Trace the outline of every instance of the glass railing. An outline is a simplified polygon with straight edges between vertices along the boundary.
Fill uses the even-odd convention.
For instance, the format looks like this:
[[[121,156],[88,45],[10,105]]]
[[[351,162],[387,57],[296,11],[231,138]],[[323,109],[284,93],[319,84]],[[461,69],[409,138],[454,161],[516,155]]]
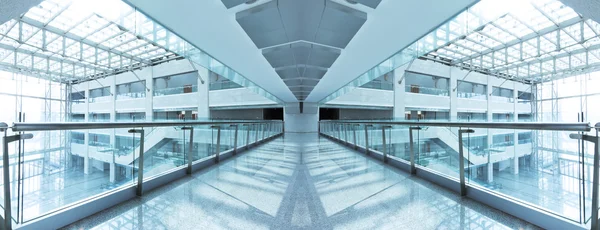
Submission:
[[[591,163],[594,156],[594,145],[590,144],[585,151],[581,151],[581,143],[572,136],[578,133],[588,134],[591,129],[589,123],[581,123],[495,122],[484,122],[402,121],[320,121],[320,133],[325,136],[357,148],[384,159],[397,161],[394,165],[415,165],[415,170],[425,170],[443,178],[449,178],[457,183],[464,179],[466,188],[479,190],[495,197],[502,197],[516,204],[527,206],[536,213],[570,220],[574,223],[589,227],[591,222],[593,178]],[[481,138],[491,133],[520,133],[529,131],[533,134],[531,138],[519,139],[516,144],[513,140],[495,142],[490,138]],[[543,140],[538,146],[526,145],[536,139],[536,135]],[[584,173],[580,168],[581,162],[577,164],[577,158],[587,163]],[[550,137],[556,137],[559,144],[554,144]],[[595,134],[589,133],[592,139],[596,139]],[[573,164],[564,163],[575,160]],[[461,168],[461,158],[464,163]],[[461,179],[461,170],[464,175]]]
[[[194,86],[177,87],[173,88],[157,89],[154,90],[154,96],[162,96],[179,94],[190,93],[194,93],[198,91],[198,86],[196,85],[192,85]]]
[[[518,144],[523,144],[532,143],[532,139],[528,138],[530,139],[520,139],[518,140]]]
[[[106,147],[110,146],[110,143],[102,142],[94,141],[90,141],[88,142],[89,146],[105,147]]]
[[[71,143],[81,144],[85,144],[85,140],[79,139],[71,139]]]
[[[117,118],[116,121],[119,122],[145,122],[145,117],[141,117],[143,118]]]
[[[209,90],[217,90],[230,89],[239,88],[243,88],[242,86],[236,83],[229,81],[219,81],[217,82],[211,82],[209,86]]]
[[[504,141],[502,142],[496,142],[492,143],[491,148],[501,147],[514,146],[514,141]]]
[[[390,82],[372,81],[370,82],[365,84],[359,87],[362,88],[378,89],[383,90],[393,90],[393,84]]]
[[[447,89],[431,88],[419,86],[406,86],[405,89],[406,92],[409,93],[426,94],[430,95],[445,96],[449,96],[449,92]]]
[[[10,127],[11,133],[24,132],[35,137],[48,135],[53,132],[76,130],[83,133],[89,132],[114,133],[118,136],[131,138],[120,138],[119,144],[88,140],[89,147],[73,146],[66,151],[59,151],[49,159],[40,159],[52,165],[52,174],[49,167],[42,169],[40,174],[33,177],[3,176],[3,181],[9,181],[10,194],[0,193],[2,199],[10,198],[11,215],[13,227],[34,221],[52,214],[49,218],[62,215],[61,211],[77,206],[88,205],[87,201],[113,195],[120,196],[114,192],[129,189],[134,191],[142,187],[137,181],[141,178],[142,185],[155,178],[162,177],[170,178],[194,167],[202,168],[207,166],[206,161],[211,160],[217,162],[227,156],[231,156],[233,149],[240,151],[279,135],[283,130],[283,123],[279,121],[207,121],[188,122],[116,122],[99,125],[95,123],[17,123]],[[14,171],[23,166],[22,162],[2,166]],[[84,140],[70,138],[71,143],[84,144]],[[193,140],[190,140],[190,128],[193,128]],[[17,153],[10,152],[8,156],[17,156]],[[26,141],[24,147],[26,152],[28,146]],[[121,140],[131,140],[128,144]],[[161,183],[169,183],[170,179]],[[144,157],[139,157],[141,151]],[[0,207],[0,212],[6,211]],[[17,162],[15,158],[10,162]]]
[[[140,91],[142,92],[132,92],[117,94],[116,99],[119,100],[131,99],[144,98],[146,97],[146,92],[144,91]]]
[[[487,100],[487,95],[485,94],[469,92],[457,92],[457,97],[460,98],[464,98],[480,100]]]
[[[530,104],[531,102],[531,100],[525,99],[517,99],[517,103],[524,104]]]
[[[109,122],[110,120],[110,118],[91,118],[90,117],[89,122]]]
[[[107,102],[108,102],[112,100],[112,96],[102,96],[100,97],[96,97],[90,98],[88,99],[89,103]]]
[[[69,101],[72,102],[74,104],[81,104],[86,102],[86,99],[77,99]]]
[[[512,103],[514,102],[514,98],[510,97],[495,96],[491,96],[490,98],[492,101],[501,102]]]

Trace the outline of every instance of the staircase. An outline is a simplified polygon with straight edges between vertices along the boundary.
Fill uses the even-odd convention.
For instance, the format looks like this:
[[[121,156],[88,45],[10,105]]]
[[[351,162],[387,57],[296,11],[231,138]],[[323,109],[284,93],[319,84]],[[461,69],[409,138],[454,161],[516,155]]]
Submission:
[[[459,150],[459,141],[458,136],[449,128],[441,127],[439,128],[435,128],[435,134],[436,138],[431,139],[437,144],[443,147],[446,146],[447,148],[453,150],[458,156]],[[468,159],[471,164],[476,165],[486,164],[488,161],[488,157],[485,155],[481,155],[469,154],[469,150],[463,145],[463,158]],[[434,140],[438,139],[439,141]]]
[[[149,156],[151,152],[149,151],[156,151],[166,144],[172,139],[166,138],[166,134],[167,130],[160,128],[153,128],[147,133],[145,133],[144,142],[144,150],[143,152]],[[135,161],[139,157],[140,147],[138,146],[137,148],[125,155],[115,156],[115,163],[122,165],[129,165]]]

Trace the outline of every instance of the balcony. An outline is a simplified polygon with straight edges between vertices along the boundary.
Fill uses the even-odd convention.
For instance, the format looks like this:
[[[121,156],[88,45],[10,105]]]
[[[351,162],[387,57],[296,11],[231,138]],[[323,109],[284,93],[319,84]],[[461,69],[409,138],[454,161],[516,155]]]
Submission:
[[[413,85],[409,86],[405,86],[405,92],[409,93],[422,94],[432,95],[439,96],[443,96],[448,97],[449,95],[449,90],[447,89],[433,88],[424,87],[422,86]]]
[[[190,93],[194,93],[198,91],[198,86],[196,85],[188,85],[190,86],[176,87],[172,88],[156,89],[154,91],[154,96],[163,96],[181,94]]]

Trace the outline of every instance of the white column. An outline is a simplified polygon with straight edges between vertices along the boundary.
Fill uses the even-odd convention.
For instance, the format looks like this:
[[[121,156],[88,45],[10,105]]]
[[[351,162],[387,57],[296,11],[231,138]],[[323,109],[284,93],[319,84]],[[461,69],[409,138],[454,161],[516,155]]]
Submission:
[[[84,158],[84,174],[89,174],[90,165],[89,158],[89,130],[86,130],[84,136],[85,155]],[[83,84],[86,85],[82,88],[84,88],[85,100],[85,109],[84,120],[85,122],[89,122],[90,118],[89,117],[89,100],[88,100],[90,95],[89,90],[89,82]]]
[[[519,161],[517,149],[518,141],[518,134],[517,130],[514,130],[513,143],[514,141],[514,148],[513,167],[513,174],[518,174],[519,170]],[[518,122],[517,101],[518,96],[517,83],[514,83],[513,92],[513,120],[514,122]]]
[[[145,107],[145,120],[148,121],[153,121],[153,102],[154,82],[153,77],[154,73],[153,69],[155,67],[151,67],[149,72],[151,72],[149,74],[145,74],[145,76],[144,77],[147,89],[146,88]]]
[[[209,73],[207,69],[201,66],[194,64],[195,70],[197,68],[199,77],[198,78],[198,116],[197,114],[199,120],[208,119],[210,118],[209,101],[209,85],[210,81],[209,77]]]
[[[393,117],[396,119],[405,119],[405,80],[401,78],[403,78],[405,72],[403,68],[399,68],[395,70],[393,74],[394,78],[392,83],[394,91],[394,98]]]
[[[110,80],[111,80],[110,91],[112,94],[111,98],[112,108],[110,112],[110,122],[115,122],[116,120],[116,97],[117,93],[116,82],[116,77],[111,75]],[[114,183],[115,179],[115,167],[114,156],[113,156],[110,161],[111,162],[108,162],[110,167],[109,174],[109,181]],[[109,131],[110,135],[110,140],[109,138],[111,148],[115,149],[116,147],[116,138],[115,129],[113,129]],[[115,154],[113,151],[113,155]]]
[[[488,122],[493,122],[493,114],[491,104],[491,98],[490,94],[492,93],[493,86],[492,88],[492,79],[491,81],[492,76],[487,75],[487,95],[488,93],[487,100],[487,111],[486,113]],[[487,171],[486,175],[488,183],[493,182],[493,164],[490,160],[490,154],[492,153],[488,153],[488,158]],[[491,147],[493,143],[493,137],[490,129],[488,129],[487,132],[487,140],[488,148],[492,148]]]

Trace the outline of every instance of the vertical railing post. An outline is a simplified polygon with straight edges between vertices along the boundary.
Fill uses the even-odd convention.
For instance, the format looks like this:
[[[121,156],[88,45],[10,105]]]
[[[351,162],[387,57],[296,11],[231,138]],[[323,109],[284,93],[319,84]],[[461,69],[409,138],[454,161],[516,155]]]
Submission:
[[[386,126],[381,126],[383,127],[381,128],[382,132],[382,141],[383,147],[382,145],[383,157],[383,162],[386,163],[388,162],[387,147],[385,132],[385,130]],[[387,127],[391,128],[391,126],[387,126]]]
[[[356,124],[352,126],[353,134],[354,149],[357,149],[358,148],[357,143],[356,128],[357,126],[358,128],[359,124]]]
[[[600,140],[598,136],[598,130],[597,132],[595,142],[594,161],[593,166],[594,164],[593,178],[592,201],[592,229],[599,229],[599,210],[598,211],[599,202],[598,197],[599,193],[599,189],[600,182],[599,184],[600,175],[599,177],[600,159]]]
[[[215,154],[215,161],[217,164],[220,160],[220,148],[221,130],[221,126],[219,125],[215,126],[212,127],[217,128],[217,138]]]
[[[256,131],[255,140],[254,144],[256,145],[258,142],[259,131],[259,127],[263,126],[260,124],[256,124]]]
[[[4,190],[4,217],[3,229],[12,229],[12,214],[10,181],[10,171],[9,148],[9,143],[22,140],[34,138],[32,134],[24,134],[9,136],[5,136],[7,135],[6,131],[8,127],[6,123],[0,123],[0,132],[4,132],[3,143],[3,154],[2,159]],[[17,164],[21,164],[18,161]]]
[[[462,129],[458,131],[459,145],[459,158],[460,188],[460,192],[461,196],[465,196],[466,194],[465,172],[464,163],[464,157],[463,138],[463,133],[474,133],[474,130],[470,129]]]
[[[246,147],[245,145],[246,150],[249,149],[250,133],[252,125],[250,124],[245,124],[242,126],[246,126],[247,127],[246,140]]]
[[[262,138],[260,140],[261,142],[265,140],[265,132],[267,129],[267,124],[262,124]]]
[[[136,195],[138,196],[142,196],[143,190],[143,171],[144,155],[143,157],[144,149],[144,137],[145,139],[144,130],[142,129],[131,129],[127,132],[130,133],[139,133],[140,135],[140,143],[139,147],[140,149],[138,159],[138,180],[136,190]]]
[[[346,145],[349,144],[348,137],[347,128],[348,124],[341,124],[343,125],[344,133],[344,137],[345,135],[344,141]]]
[[[193,136],[194,128],[192,127],[183,127],[182,130],[189,130],[190,132],[189,141],[189,145],[187,158],[188,162],[186,172],[186,174],[191,175],[192,173],[192,168],[193,156],[192,158],[193,150]]]
[[[365,124],[365,130],[364,128],[365,132],[365,141],[366,155],[370,155],[369,148],[368,130],[368,127],[373,125],[369,125]]]
[[[234,140],[233,153],[234,155],[237,154],[237,150],[238,136],[238,126],[236,123],[235,125],[231,125],[235,127],[234,136]]]
[[[10,174],[9,176],[10,171],[9,154],[8,155],[9,147],[9,143],[10,141],[6,131],[9,126],[5,123],[0,123],[0,132],[4,132],[4,135],[2,143],[3,145],[3,161],[2,165],[3,169],[4,195],[4,210],[3,229],[12,229],[11,205]]]
[[[592,184],[592,191],[591,220],[591,230],[598,230],[600,226],[599,225],[599,219],[598,221],[599,213],[598,207],[599,197],[598,199],[599,191],[599,181],[600,173],[599,169],[600,165],[600,137],[598,137],[598,130],[600,127],[600,123],[595,124],[596,132],[596,136],[584,135],[576,133],[577,134],[571,134],[568,136],[572,139],[579,139],[590,142],[594,143],[593,173]]]
[[[409,127],[409,136],[410,154],[410,160],[411,164],[410,173],[412,174],[416,174],[415,157],[414,145],[413,134],[413,130],[421,130],[421,127]]]

